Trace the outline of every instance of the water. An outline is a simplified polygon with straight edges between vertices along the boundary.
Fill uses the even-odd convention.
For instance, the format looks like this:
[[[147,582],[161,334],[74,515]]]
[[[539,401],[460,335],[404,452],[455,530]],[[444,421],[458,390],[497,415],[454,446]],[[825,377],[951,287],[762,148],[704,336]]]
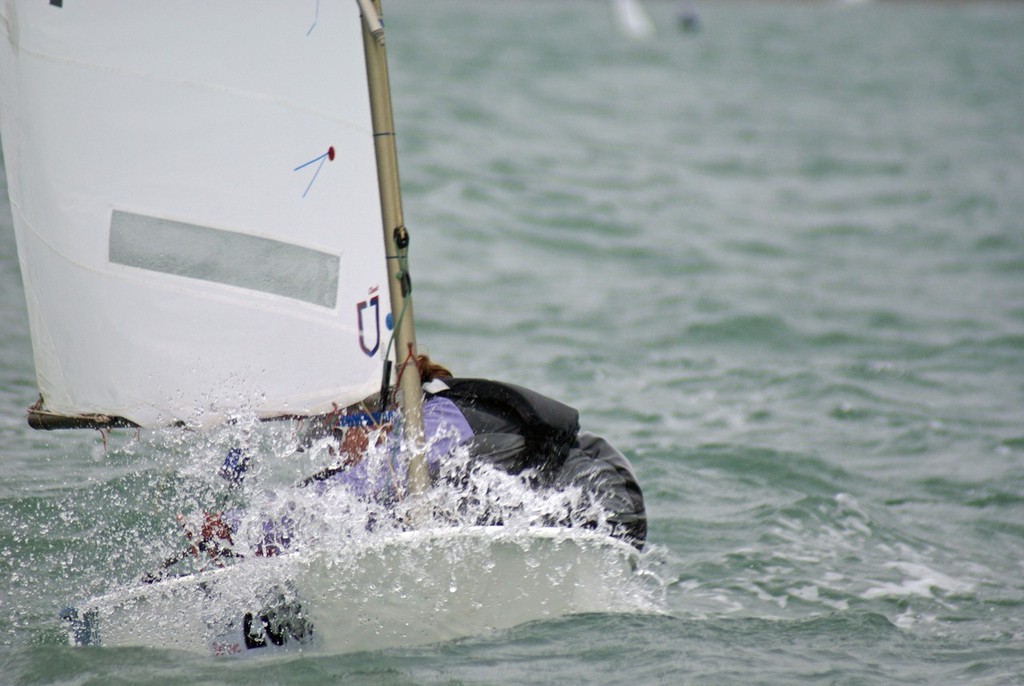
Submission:
[[[579,406],[585,424],[628,452],[644,485],[651,519],[649,561],[667,581],[668,615],[592,615],[536,624],[447,644],[338,657],[305,657],[240,664],[153,650],[77,650],[63,646],[55,614],[63,603],[146,568],[175,545],[175,485],[201,475],[168,467],[165,445],[141,451],[115,436],[106,452],[97,434],[36,433],[23,424],[24,407],[36,399],[26,319],[8,211],[0,212],[0,518],[0,683],[49,683],[665,683],[765,684],[1024,683],[1024,105],[1024,6],[1014,3],[705,3],[700,34],[677,33],[671,3],[649,3],[659,33],[642,44],[616,34],[604,2],[387,0],[389,45],[420,344],[461,374],[508,378]]]

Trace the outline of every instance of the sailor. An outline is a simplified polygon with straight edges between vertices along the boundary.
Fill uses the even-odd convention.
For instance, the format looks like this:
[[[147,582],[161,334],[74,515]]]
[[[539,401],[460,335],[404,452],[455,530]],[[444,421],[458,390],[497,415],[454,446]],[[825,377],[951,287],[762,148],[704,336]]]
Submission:
[[[456,378],[447,368],[420,354],[416,360],[425,394],[422,409],[428,471],[435,481],[442,476],[466,487],[469,469],[482,462],[511,475],[525,475],[531,487],[560,490],[579,487],[585,504],[596,505],[604,513],[612,534],[642,549],[647,533],[644,499],[632,467],[624,455],[599,436],[580,431],[578,410],[531,390],[512,384],[484,379]],[[344,484],[357,495],[387,503],[395,501],[400,490],[395,483],[370,476],[365,458],[371,440],[389,441],[390,413],[350,411],[333,415],[314,426],[308,440],[333,434],[339,462],[303,480],[299,485],[324,489]],[[230,527],[223,526],[219,515],[208,515],[202,531],[205,548],[210,553],[230,548]],[[255,554],[273,556],[288,547],[290,535],[287,527],[267,523],[266,538]],[[230,451],[220,474],[236,485],[241,482],[248,464],[239,451]],[[472,464],[458,476],[442,469],[442,463],[460,445],[466,448]],[[205,540],[207,532],[216,532],[220,541]]]
[[[423,420],[427,449],[427,465],[432,477],[437,479],[441,471],[441,463],[457,446],[465,446],[474,464],[482,462],[511,475],[529,474],[530,486],[560,490],[578,486],[586,498],[605,512],[613,534],[642,547],[647,530],[644,500],[632,467],[627,458],[601,437],[580,430],[578,410],[531,390],[513,384],[483,379],[455,378],[446,367],[421,354],[416,360],[424,390]],[[337,479],[362,489],[368,481],[357,463],[366,447],[365,439],[353,438],[366,434],[352,431],[349,427],[341,439],[344,469],[332,468],[306,480]]]

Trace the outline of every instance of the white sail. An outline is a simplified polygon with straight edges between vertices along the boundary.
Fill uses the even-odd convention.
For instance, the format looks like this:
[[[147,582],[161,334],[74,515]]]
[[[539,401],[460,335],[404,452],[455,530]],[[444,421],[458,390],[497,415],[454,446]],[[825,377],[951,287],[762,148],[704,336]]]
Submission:
[[[640,39],[647,38],[653,35],[655,31],[654,25],[641,0],[612,0],[612,10],[615,22],[621,32],[628,37]]]
[[[379,386],[389,307],[376,164],[358,3],[291,0],[179,0],[168,4],[135,0],[8,0],[0,4],[0,129],[43,410],[58,415],[107,415],[150,427],[176,422],[210,423],[242,410],[265,416],[318,413],[360,399]]]

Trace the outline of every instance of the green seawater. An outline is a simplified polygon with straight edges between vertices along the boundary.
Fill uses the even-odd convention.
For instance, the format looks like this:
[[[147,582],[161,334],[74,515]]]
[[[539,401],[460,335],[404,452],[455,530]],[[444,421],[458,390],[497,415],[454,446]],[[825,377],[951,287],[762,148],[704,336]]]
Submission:
[[[0,207],[0,684],[426,684],[1022,684],[1024,668],[1024,5],[1012,2],[706,2],[696,34],[677,30],[672,2],[648,2],[658,33],[642,42],[617,32],[606,2],[595,0],[385,0],[389,56],[420,345],[462,375],[500,378],[538,389],[580,408],[584,427],[603,434],[630,456],[645,490],[651,522],[646,564],[664,580],[667,615],[591,615],[538,623],[449,643],[343,656],[304,656],[241,662],[157,650],[69,648],[56,617],[61,607],[147,570],[180,541],[172,516],[198,467],[190,450],[120,435],[32,432],[23,417],[36,395],[27,319],[6,191]]]

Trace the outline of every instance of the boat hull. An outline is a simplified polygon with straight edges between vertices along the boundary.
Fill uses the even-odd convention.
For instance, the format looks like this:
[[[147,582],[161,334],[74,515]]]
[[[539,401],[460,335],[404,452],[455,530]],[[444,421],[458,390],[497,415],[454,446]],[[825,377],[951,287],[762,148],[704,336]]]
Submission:
[[[253,558],[232,566],[132,587],[96,598],[67,613],[71,643],[167,648],[203,653],[256,655],[279,651],[342,653],[439,642],[577,613],[638,611],[637,550],[622,541],[595,533],[553,528],[516,531],[495,526],[405,532],[346,545],[345,551],[296,553],[274,558]]]

